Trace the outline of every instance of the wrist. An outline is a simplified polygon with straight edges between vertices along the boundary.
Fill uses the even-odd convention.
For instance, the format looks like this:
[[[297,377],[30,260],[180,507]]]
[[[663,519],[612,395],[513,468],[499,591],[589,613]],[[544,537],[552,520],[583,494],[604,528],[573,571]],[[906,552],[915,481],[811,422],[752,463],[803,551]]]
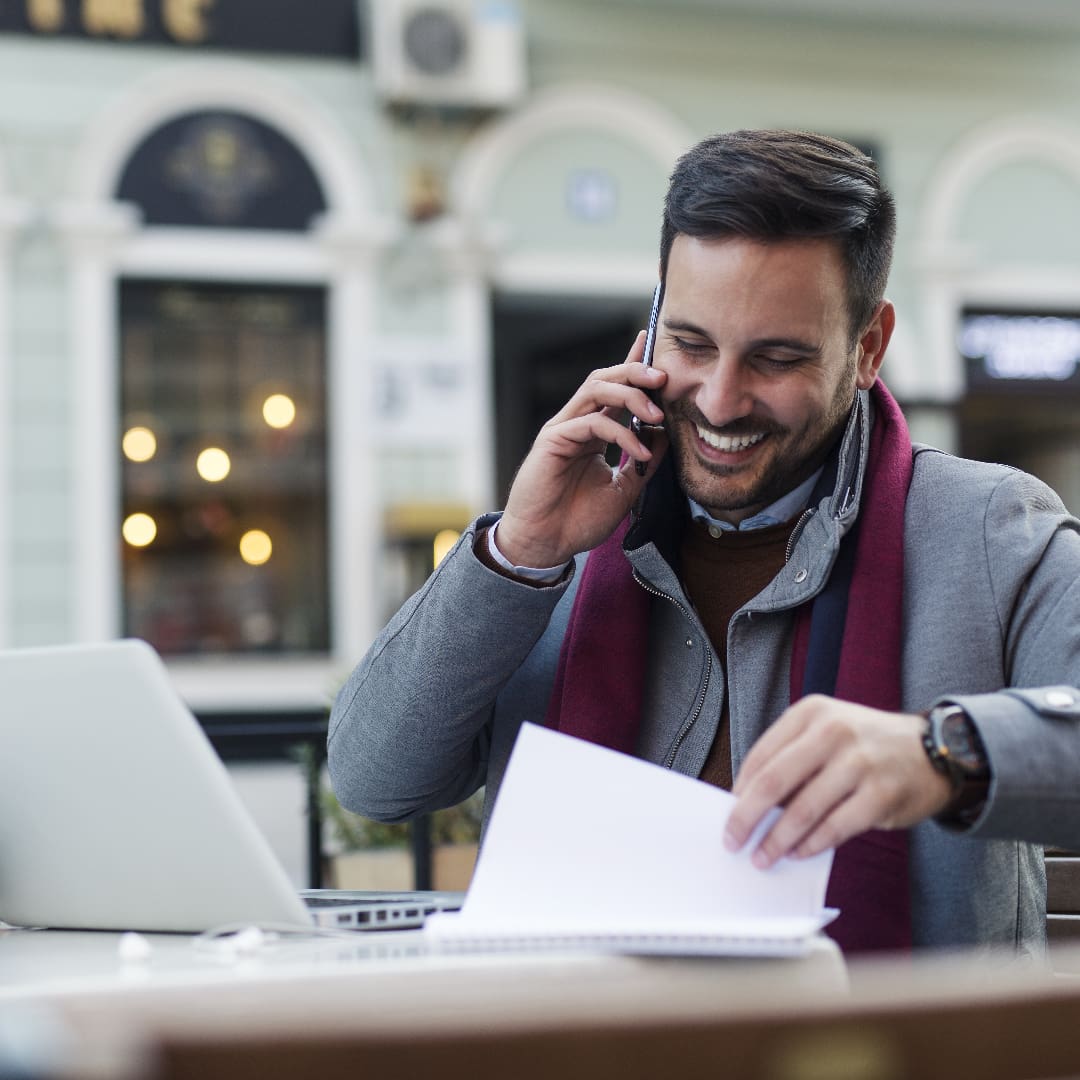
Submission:
[[[483,544],[487,557],[484,561],[507,575],[534,585],[548,585],[556,583],[564,576],[569,562],[554,566],[538,566],[524,565],[511,561],[501,547],[496,537],[500,522],[496,523],[488,529],[480,542]]]
[[[931,766],[950,783],[950,799],[936,817],[945,824],[971,825],[982,811],[989,793],[991,773],[987,754],[974,722],[962,707],[946,701],[937,705],[924,714],[922,745]]]
[[[528,573],[560,574],[573,556],[552,550],[548,545],[537,543],[536,538],[529,534],[528,528],[520,529],[515,522],[504,514],[489,530],[489,541],[493,549],[493,556],[509,569],[524,571]]]

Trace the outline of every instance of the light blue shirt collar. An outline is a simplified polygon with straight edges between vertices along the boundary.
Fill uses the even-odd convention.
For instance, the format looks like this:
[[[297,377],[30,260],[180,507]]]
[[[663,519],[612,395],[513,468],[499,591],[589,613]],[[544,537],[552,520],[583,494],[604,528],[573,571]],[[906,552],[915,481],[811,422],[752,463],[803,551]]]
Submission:
[[[760,512],[740,522],[737,526],[715,518],[703,507],[694,500],[688,497],[692,518],[714,529],[728,532],[739,531],[748,531],[777,525],[790,520],[805,507],[822,472],[823,466],[796,488],[771,504]]]

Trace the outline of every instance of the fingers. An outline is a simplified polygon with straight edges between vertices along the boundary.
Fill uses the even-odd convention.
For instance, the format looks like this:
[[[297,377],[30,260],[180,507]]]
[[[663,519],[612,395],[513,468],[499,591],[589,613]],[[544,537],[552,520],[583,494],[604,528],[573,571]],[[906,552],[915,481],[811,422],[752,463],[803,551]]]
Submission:
[[[654,474],[668,441],[654,437],[653,449],[623,422],[627,411],[639,415],[648,425],[660,424],[664,413],[648,396],[665,384],[666,374],[641,364],[645,335],[640,334],[631,348],[626,363],[592,372],[566,405],[544,425],[514,477],[500,525],[500,548],[519,565],[553,567],[603,541],[632,507],[648,477]],[[630,462],[646,464],[639,477],[609,466],[605,450],[616,445]]]
[[[764,767],[774,760],[779,751],[803,734],[811,724],[828,706],[829,699],[819,695],[811,695],[800,700],[790,707],[764,732],[751,749],[741,766],[733,788],[734,794],[740,795]]]
[[[849,827],[857,832],[869,827],[853,815],[848,803],[857,799],[859,776],[855,769],[838,766],[820,770],[789,799],[780,815],[762,839],[752,856],[752,862],[760,868],[767,868],[783,857],[794,854],[806,857],[841,843],[855,833],[844,831]],[[860,806],[867,800],[863,797]]]
[[[666,429],[659,426],[643,427],[637,437],[649,454],[649,460],[634,459],[630,454],[622,467],[622,472],[628,472],[632,469],[639,485],[646,483],[658,467],[666,452],[670,441]]]
[[[874,792],[865,788],[851,791],[849,796],[833,807],[830,813],[796,845],[787,850],[797,858],[808,858],[835,847],[871,828],[880,827],[875,823],[880,811],[880,803]],[[770,851],[770,855],[783,846],[782,842]],[[771,865],[767,858],[762,858],[763,865]],[[780,858],[786,851],[774,856]]]
[[[659,424],[663,418],[663,413],[647,394],[661,387],[666,380],[666,373],[641,363],[645,335],[643,331],[637,336],[625,363],[593,371],[562,409],[548,423],[560,423],[570,418],[605,408],[628,411],[646,423]]]
[[[641,363],[644,359],[644,352],[647,335],[646,330],[640,330],[637,334],[629,350],[625,359],[625,363]]]
[[[738,797],[726,827],[724,841],[730,851],[742,848],[767,813],[778,806],[781,811],[757,845],[751,861],[765,869],[784,856],[811,857],[872,828],[904,828],[937,812],[948,798],[948,782],[932,769],[921,746],[921,718],[913,715],[883,712],[819,696],[804,699],[786,711],[755,745],[740,770],[733,792]]]
[[[549,421],[540,435],[545,441],[549,452],[559,457],[572,458],[579,456],[585,448],[600,453],[607,444],[617,444],[630,460],[649,462],[655,454],[646,444],[607,410],[570,418],[559,422]]]
[[[663,420],[663,413],[646,392],[658,389],[666,378],[664,372],[638,364],[628,364],[593,372],[559,412],[548,422],[548,426],[562,423],[570,419],[606,409],[619,413],[625,410],[638,417],[645,423],[658,424]]]
[[[666,374],[631,359],[626,363],[592,372],[563,408],[543,426],[537,440],[562,457],[580,454],[586,447],[590,452],[603,453],[603,444],[616,444],[635,464],[637,476],[649,476],[648,464],[661,456],[667,442],[661,444],[659,456],[655,448],[659,443],[651,429],[663,424],[664,413],[649,395],[660,388],[666,379]],[[623,422],[626,412],[637,417],[650,429],[643,430],[635,425],[629,427]],[[628,357],[639,356],[644,339],[640,334]]]
[[[724,841],[729,850],[738,850],[745,844],[765,814],[775,807],[786,807],[760,846],[764,853],[755,863],[769,865],[782,855],[787,854],[816,822],[820,805],[831,806],[843,793],[844,784],[839,776],[831,776],[823,783],[813,784],[835,753],[835,748],[822,733],[810,731],[815,708],[809,698],[787,711],[757,742],[740,768],[733,792],[738,799],[726,826]],[[793,799],[797,802],[796,816],[789,816]]]

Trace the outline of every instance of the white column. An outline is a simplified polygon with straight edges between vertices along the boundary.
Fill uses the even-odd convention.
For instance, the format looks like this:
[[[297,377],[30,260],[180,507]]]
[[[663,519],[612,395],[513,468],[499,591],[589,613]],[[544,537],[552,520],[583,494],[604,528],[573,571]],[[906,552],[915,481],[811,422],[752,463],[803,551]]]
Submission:
[[[919,364],[917,376],[910,381],[909,391],[914,396],[945,402],[956,401],[964,395],[965,379],[962,359],[956,344],[956,334],[965,285],[978,273],[977,263],[969,255],[960,252],[950,253],[940,250],[926,253],[916,263],[921,278],[922,338],[924,346],[918,356]]]
[[[452,316],[451,331],[464,367],[462,374],[468,393],[467,413],[457,427],[461,440],[459,447],[462,465],[461,496],[476,514],[495,508],[497,497],[495,486],[494,360],[491,330],[491,269],[497,241],[495,232],[481,233],[478,227],[471,228],[449,219],[436,239],[445,261]]]
[[[119,458],[117,292],[116,264],[123,241],[137,230],[138,215],[134,208],[123,204],[81,204],[59,207],[52,220],[69,254],[70,296],[69,317],[71,358],[73,367],[73,467],[74,499],[72,519],[79,532],[74,545],[72,636],[77,641],[101,640],[117,636],[122,628],[119,547],[120,507]]]
[[[374,276],[377,257],[392,235],[391,226],[382,223],[326,217],[316,231],[316,238],[330,265],[327,326],[329,478],[329,574],[332,652],[336,660],[348,666],[358,659],[379,629],[374,576],[381,534],[375,467],[378,449],[375,439],[372,351],[374,331]]]
[[[15,237],[32,219],[29,208],[13,202],[0,202],[0,410],[0,480],[0,648],[9,645],[12,639],[13,621],[9,582],[12,570],[12,545],[11,532],[12,510],[11,458],[12,408],[11,378],[13,338],[10,319],[11,261]]]

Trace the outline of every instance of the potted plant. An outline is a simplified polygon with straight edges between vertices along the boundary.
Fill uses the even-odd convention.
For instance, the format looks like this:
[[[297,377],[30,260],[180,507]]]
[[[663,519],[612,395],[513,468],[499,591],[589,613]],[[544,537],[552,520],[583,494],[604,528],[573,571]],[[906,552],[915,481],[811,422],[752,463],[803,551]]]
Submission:
[[[320,807],[323,824],[324,877],[328,886],[337,888],[391,890],[415,888],[410,825],[379,823],[347,811],[340,804],[329,786],[324,784],[320,792]],[[481,823],[483,792],[478,792],[462,804],[430,814],[429,836],[432,849],[432,884],[435,889],[463,890],[468,887],[476,859]]]

